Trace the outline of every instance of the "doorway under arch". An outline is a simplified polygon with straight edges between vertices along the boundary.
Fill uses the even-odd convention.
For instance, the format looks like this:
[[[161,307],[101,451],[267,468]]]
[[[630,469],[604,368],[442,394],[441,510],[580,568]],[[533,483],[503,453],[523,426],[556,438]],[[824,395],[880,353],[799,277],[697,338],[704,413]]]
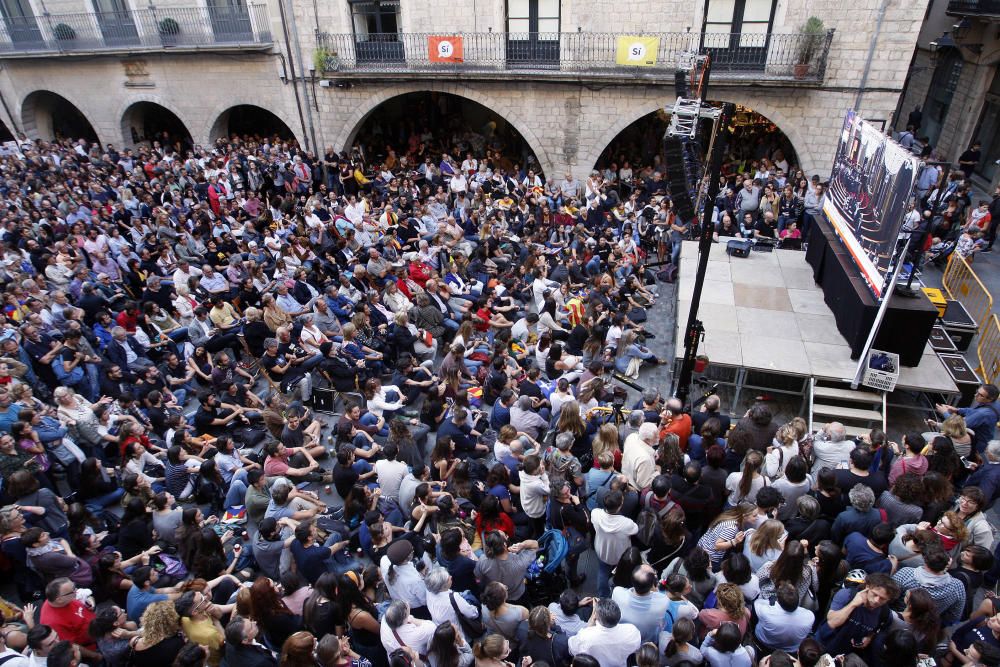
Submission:
[[[351,130],[344,148],[349,151],[356,145],[361,145],[369,162],[375,164],[381,163],[387,155],[388,148],[392,148],[398,158],[412,152],[417,158],[422,144],[436,161],[442,153],[447,153],[460,164],[468,151],[478,159],[484,157],[486,149],[494,149],[501,157],[496,160],[510,169],[515,165],[532,167],[538,172],[542,167],[538,155],[515,124],[493,109],[468,97],[446,92],[424,90],[405,93],[388,98],[371,108]],[[449,141],[457,137],[459,141]]]
[[[21,110],[22,124],[27,135],[49,141],[56,139],[83,139],[93,142],[99,141],[98,136],[92,124],[78,107],[63,96],[48,90],[39,90],[31,93],[24,99]]]
[[[231,107],[222,112],[214,122],[210,132],[210,139],[214,142],[221,138],[237,135],[241,137],[267,138],[276,136],[283,140],[296,140],[296,136],[287,124],[276,114],[259,106],[243,104]]]
[[[129,106],[122,115],[121,123],[124,145],[149,144],[157,140],[163,145],[169,145],[182,149],[193,144],[191,134],[181,119],[171,110],[157,103],[148,101],[140,101]]]
[[[775,123],[764,115],[747,106],[737,105],[736,112],[730,125],[732,131],[723,173],[735,173],[753,170],[754,164],[766,159],[775,164],[779,164],[787,171],[801,166],[798,155],[791,140]],[[670,121],[670,114],[661,109],[639,118],[620,131],[617,135],[603,150],[593,168],[602,170],[609,169],[622,170],[626,161],[635,176],[648,167],[656,168],[660,159],[662,140]],[[711,132],[711,120],[703,120],[702,134],[706,136]],[[708,150],[707,143],[702,149]]]

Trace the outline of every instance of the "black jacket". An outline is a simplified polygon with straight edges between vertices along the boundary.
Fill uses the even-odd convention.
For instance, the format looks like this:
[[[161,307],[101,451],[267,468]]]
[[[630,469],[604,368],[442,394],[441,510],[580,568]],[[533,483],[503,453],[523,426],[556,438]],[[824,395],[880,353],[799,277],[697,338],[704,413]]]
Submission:
[[[225,648],[225,652],[219,667],[277,667],[278,662],[272,652],[262,646],[242,644],[235,645],[227,642]]]

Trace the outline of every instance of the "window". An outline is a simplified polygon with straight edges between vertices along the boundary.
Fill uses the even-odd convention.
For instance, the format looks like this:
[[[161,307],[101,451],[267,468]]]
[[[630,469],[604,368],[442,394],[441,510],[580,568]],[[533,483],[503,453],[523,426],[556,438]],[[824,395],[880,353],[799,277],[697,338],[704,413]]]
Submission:
[[[937,144],[962,73],[964,63],[960,52],[956,49],[948,48],[944,53],[939,55],[939,61],[935,69],[924,108],[922,128],[931,145]]]
[[[352,0],[351,7],[354,33],[359,40],[368,35],[394,34],[399,33],[401,0]]]
[[[708,0],[705,7],[702,46],[713,56],[713,69],[729,71],[737,70],[758,71],[765,66],[775,6],[775,0]]]
[[[507,29],[508,33],[526,39],[528,33],[551,33],[553,40],[560,29],[560,0],[508,0],[508,16]]]
[[[357,62],[374,63],[399,63],[405,59],[404,46],[399,34],[401,4],[400,0],[350,0]]]
[[[10,37],[14,43],[26,45],[31,44],[42,45],[43,41],[29,0],[1,0],[0,9]]]
[[[774,0],[709,0],[705,12],[704,35],[704,46],[708,48],[756,47],[763,47],[770,31],[774,8]]]
[[[510,65],[532,67],[558,67],[559,57],[560,7],[560,0],[507,0],[507,58]]]

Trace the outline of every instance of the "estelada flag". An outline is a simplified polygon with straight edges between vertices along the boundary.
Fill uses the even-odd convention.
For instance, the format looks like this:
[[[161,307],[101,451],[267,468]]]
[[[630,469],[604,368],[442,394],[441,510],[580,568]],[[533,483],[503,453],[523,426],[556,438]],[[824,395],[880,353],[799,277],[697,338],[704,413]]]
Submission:
[[[428,44],[429,60],[432,62],[440,62],[459,63],[464,62],[463,49],[463,38],[460,36],[428,36]]]

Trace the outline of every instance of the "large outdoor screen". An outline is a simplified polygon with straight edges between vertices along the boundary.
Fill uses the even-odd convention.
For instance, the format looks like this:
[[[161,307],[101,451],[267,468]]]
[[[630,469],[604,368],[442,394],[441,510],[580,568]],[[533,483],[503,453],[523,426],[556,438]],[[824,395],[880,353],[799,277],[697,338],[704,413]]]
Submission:
[[[910,152],[884,135],[877,127],[867,123],[853,111],[847,112],[835,158],[832,174],[823,205],[824,212],[873,294],[878,298],[885,291],[888,272],[917,172],[918,160]]]

